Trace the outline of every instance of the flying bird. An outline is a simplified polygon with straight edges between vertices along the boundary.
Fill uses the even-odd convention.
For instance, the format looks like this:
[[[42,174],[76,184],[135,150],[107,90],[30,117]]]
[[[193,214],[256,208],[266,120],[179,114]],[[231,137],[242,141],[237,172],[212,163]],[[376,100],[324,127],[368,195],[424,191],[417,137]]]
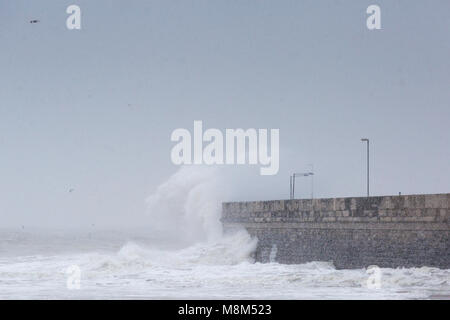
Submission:
[[[31,25],[32,24],[41,22],[39,21],[41,20],[30,20]]]

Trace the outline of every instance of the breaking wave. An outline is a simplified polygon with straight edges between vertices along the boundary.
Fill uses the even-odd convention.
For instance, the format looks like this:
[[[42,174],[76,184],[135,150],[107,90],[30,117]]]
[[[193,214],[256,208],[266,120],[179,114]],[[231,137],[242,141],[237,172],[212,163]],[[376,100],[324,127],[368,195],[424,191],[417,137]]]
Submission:
[[[74,237],[68,234],[55,235],[41,234],[21,234],[20,238],[8,233],[0,233],[0,239],[12,239],[12,241],[0,241],[0,249],[9,250],[11,254],[0,258],[0,299],[21,298],[72,298],[133,299],[137,298],[198,299],[390,299],[405,298],[450,298],[450,270],[427,268],[380,269],[380,289],[370,289],[367,283],[369,274],[367,269],[338,270],[329,262],[313,262],[296,265],[285,265],[274,262],[263,264],[254,262],[251,258],[258,242],[243,229],[227,235],[223,232],[220,220],[221,212],[220,204],[223,193],[219,171],[211,168],[188,167],[182,168],[161,185],[148,198],[148,229],[142,237],[135,234],[129,238],[114,232],[90,234]],[[66,290],[67,272],[69,266],[77,266],[81,273],[81,290]],[[22,247],[40,248],[31,254],[22,254]]]
[[[149,231],[160,237],[161,241],[175,244],[184,249],[177,251],[177,258],[181,261],[204,263],[235,264],[235,263],[251,261],[250,255],[256,248],[256,239],[252,239],[244,229],[238,230],[230,234],[224,234],[221,221],[221,204],[224,194],[220,173],[217,168],[209,167],[191,166],[181,168],[165,182],[158,187],[147,199],[149,223]],[[146,255],[141,249],[136,248],[136,244],[128,244],[121,250],[121,254],[132,254],[137,251],[141,254]],[[173,252],[155,249],[160,256],[172,256]]]

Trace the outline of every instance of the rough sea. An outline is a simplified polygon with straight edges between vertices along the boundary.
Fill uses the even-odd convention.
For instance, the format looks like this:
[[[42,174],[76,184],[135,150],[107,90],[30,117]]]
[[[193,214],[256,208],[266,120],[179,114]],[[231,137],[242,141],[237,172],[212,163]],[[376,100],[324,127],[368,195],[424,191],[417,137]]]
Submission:
[[[153,238],[114,231],[91,232],[57,231],[50,232],[38,231],[28,232],[2,230],[0,234],[0,299],[389,299],[448,298],[450,294],[450,271],[433,268],[381,269],[380,288],[371,288],[368,284],[369,273],[365,269],[347,270],[336,270],[330,262],[314,262],[298,265],[286,265],[275,263],[254,263],[248,258],[254,244],[244,232],[223,238],[218,242],[201,243],[181,249],[165,247],[159,244]]]
[[[275,254],[272,263],[254,263],[251,257],[258,239],[252,239],[244,229],[231,234],[223,234],[220,218],[221,193],[210,183],[215,180],[214,172],[196,171],[182,169],[161,185],[147,200],[148,212],[139,229],[129,230],[122,228],[107,230],[93,227],[81,230],[20,228],[16,229],[0,229],[0,299],[433,299],[450,298],[450,271],[427,267],[416,268],[378,269],[375,285],[371,278],[373,270],[360,269],[350,270],[336,270],[331,262],[316,261],[298,265],[286,265],[277,263]]]

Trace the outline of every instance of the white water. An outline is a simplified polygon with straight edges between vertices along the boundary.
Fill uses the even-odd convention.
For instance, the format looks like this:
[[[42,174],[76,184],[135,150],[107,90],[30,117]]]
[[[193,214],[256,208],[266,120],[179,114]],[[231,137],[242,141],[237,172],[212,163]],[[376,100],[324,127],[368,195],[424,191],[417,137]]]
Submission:
[[[220,190],[216,172],[212,170],[182,169],[161,186],[148,198],[149,210],[144,230],[124,231],[101,231],[95,230],[79,232],[55,231],[0,231],[0,299],[25,299],[29,298],[50,299],[61,298],[126,299],[173,298],[190,299],[334,299],[385,299],[450,297],[450,270],[442,270],[433,268],[381,269],[381,289],[370,289],[367,285],[368,274],[365,269],[353,270],[337,270],[329,263],[315,262],[299,265],[284,265],[274,262],[266,264],[253,263],[250,257],[257,243],[243,230],[231,235],[224,235],[220,223]],[[69,290],[67,286],[67,269],[75,264],[81,270],[80,289]],[[272,249],[272,261],[276,260],[276,248]]]
[[[220,222],[221,210],[221,203],[220,199],[222,195],[220,188],[221,183],[220,176],[216,169],[208,167],[183,167],[166,181],[166,182],[159,186],[155,193],[148,197],[147,201],[148,207],[148,214],[152,220],[149,224],[149,232],[156,233],[167,241],[188,245],[206,241],[208,242],[216,241],[222,237],[222,227]]]

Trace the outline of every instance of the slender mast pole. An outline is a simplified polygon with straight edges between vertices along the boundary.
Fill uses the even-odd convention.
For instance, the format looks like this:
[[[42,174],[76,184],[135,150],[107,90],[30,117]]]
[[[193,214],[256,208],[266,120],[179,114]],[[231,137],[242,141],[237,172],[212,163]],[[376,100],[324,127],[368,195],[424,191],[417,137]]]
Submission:
[[[367,196],[368,198],[370,194],[369,191],[369,184],[370,186],[369,181],[369,140],[367,140]]]
[[[293,200],[295,197],[295,177],[296,177],[294,172],[293,176],[293,180],[292,195]]]
[[[290,191],[289,189],[290,193],[290,199],[293,199],[292,194],[292,176],[290,176]]]

